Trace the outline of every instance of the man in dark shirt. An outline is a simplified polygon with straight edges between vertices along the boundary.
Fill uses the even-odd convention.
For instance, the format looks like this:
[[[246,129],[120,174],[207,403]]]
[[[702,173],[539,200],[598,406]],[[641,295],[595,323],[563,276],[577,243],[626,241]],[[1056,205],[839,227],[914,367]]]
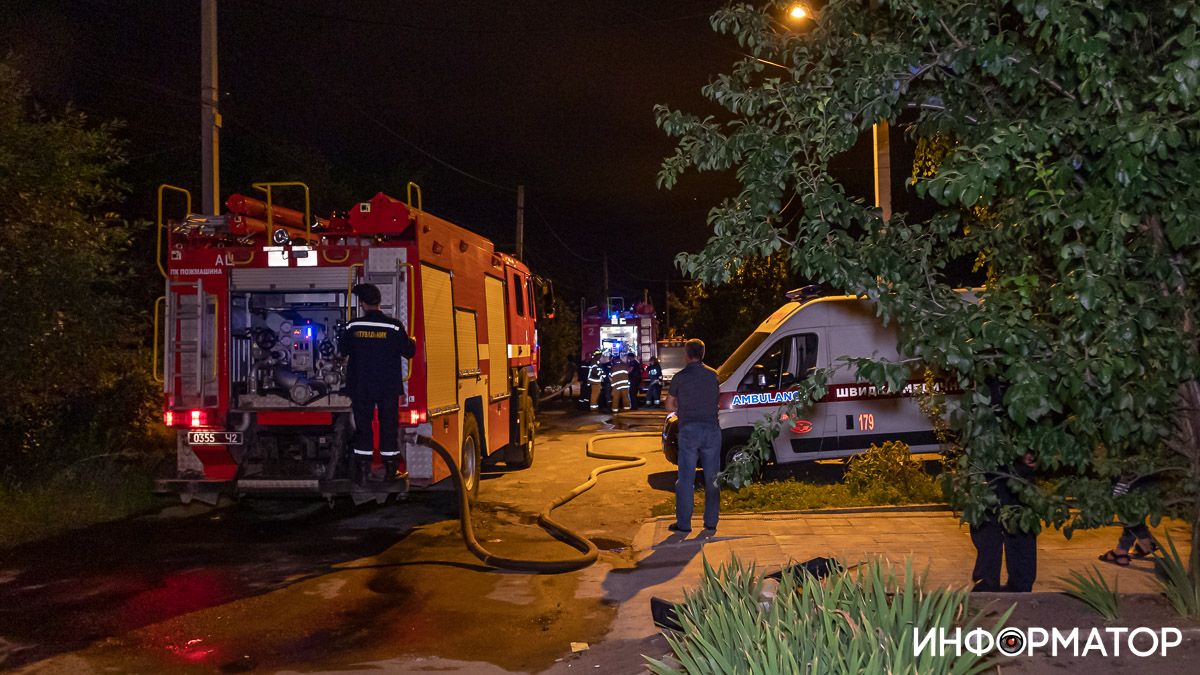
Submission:
[[[411,359],[415,354],[415,342],[410,338],[401,322],[384,314],[380,309],[381,291],[373,284],[359,284],[352,289],[365,313],[348,324],[340,342],[342,352],[349,357],[347,373],[347,392],[350,397],[355,425],[353,479],[357,485],[364,485],[370,472],[373,456],[374,437],[372,423],[377,409],[379,425],[379,450],[384,466],[385,480],[394,480],[398,468],[400,451],[398,443],[399,401],[404,392],[403,358]]]
[[[704,529],[715,530],[717,526],[720,497],[716,481],[720,469],[721,431],[718,423],[719,387],[716,371],[703,363],[705,344],[697,339],[690,339],[685,345],[686,366],[673,377],[668,394],[666,409],[678,415],[678,475],[675,489],[676,499],[676,522],[668,526],[670,530],[689,533],[694,504],[695,476],[697,461],[702,466],[705,484]]]
[[[985,474],[986,479],[997,497],[998,506],[981,521],[970,526],[970,536],[977,550],[977,558],[972,572],[973,590],[983,592],[1031,592],[1036,579],[1037,567],[1037,533],[1021,531],[1015,524],[1010,528],[1001,523],[1000,510],[1004,507],[1019,504],[1020,500],[1009,486],[1009,475],[1028,482],[1034,481],[1037,464],[1033,452],[1026,452],[1021,460],[1015,463],[1005,471]],[[986,383],[994,412],[1004,414],[1003,399],[1009,385],[996,378],[989,378]],[[1000,575],[1002,559],[1008,574],[1007,584],[1000,586]]]
[[[999,509],[1018,504],[1019,500],[1008,484],[1010,479],[1004,473],[990,473],[985,475],[998,500],[998,507],[981,522],[970,526],[970,536],[977,550],[977,558],[972,572],[973,590],[981,592],[1031,592],[1036,579],[1037,567],[1037,534],[1007,527],[1000,522]],[[1035,478],[1036,461],[1033,453],[1027,452],[1021,460],[1008,469],[1007,473],[1026,481],[1031,481]],[[1008,575],[1007,583],[1001,586],[1000,575],[1002,558]]]

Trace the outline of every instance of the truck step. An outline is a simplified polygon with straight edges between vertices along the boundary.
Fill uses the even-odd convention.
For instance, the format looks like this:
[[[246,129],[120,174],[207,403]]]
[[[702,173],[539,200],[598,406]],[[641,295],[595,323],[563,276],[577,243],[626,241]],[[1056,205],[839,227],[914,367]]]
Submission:
[[[256,491],[304,491],[319,492],[320,485],[317,479],[241,479],[237,483],[238,490],[247,492]]]

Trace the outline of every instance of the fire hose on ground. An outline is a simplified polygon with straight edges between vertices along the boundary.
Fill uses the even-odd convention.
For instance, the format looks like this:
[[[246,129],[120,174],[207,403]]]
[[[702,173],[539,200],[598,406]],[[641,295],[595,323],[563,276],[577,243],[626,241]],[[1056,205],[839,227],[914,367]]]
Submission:
[[[596,442],[629,438],[659,437],[659,432],[618,432],[618,433],[592,435],[587,441],[586,454],[590,458],[616,460],[617,463],[600,466],[592,470],[588,480],[548,504],[538,516],[537,524],[551,535],[580,552],[578,556],[555,560],[525,560],[498,556],[485,549],[475,538],[469,502],[460,472],[454,470],[450,472],[459,504],[460,521],[462,538],[469,551],[485,564],[496,568],[544,574],[561,573],[583,569],[597,561],[599,552],[595,544],[585,537],[569,529],[552,518],[551,512],[586,492],[596,485],[600,474],[643,466],[647,461],[645,457],[598,452],[593,447]],[[457,465],[452,455],[444,446],[430,438],[422,436],[418,440],[432,448],[450,468]]]

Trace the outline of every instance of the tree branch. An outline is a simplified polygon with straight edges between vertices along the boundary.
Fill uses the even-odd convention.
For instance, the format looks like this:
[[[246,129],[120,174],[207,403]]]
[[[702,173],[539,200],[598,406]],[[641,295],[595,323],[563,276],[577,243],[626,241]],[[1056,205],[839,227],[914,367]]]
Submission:
[[[1064,96],[1073,102],[1078,102],[1076,96],[1068,91],[1057,81],[1044,75],[1038,68],[1031,66],[1025,66],[1027,70],[1036,76],[1058,93]],[[1004,58],[1010,62],[1017,65],[1024,65],[1021,59],[1010,55]]]

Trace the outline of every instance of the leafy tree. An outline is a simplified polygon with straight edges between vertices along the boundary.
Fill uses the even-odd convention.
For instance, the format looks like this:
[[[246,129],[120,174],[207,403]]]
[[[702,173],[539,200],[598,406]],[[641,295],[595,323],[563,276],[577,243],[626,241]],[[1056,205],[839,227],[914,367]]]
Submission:
[[[776,255],[758,263],[743,265],[732,272],[728,281],[722,284],[688,284],[681,292],[672,294],[673,321],[683,336],[703,339],[706,344],[706,361],[715,365],[727,358],[756,327],[785,301],[785,293],[801,285],[789,268],[785,257]]]
[[[6,316],[0,327],[0,387],[6,404],[0,409],[0,477],[27,476],[76,452],[102,452],[117,445],[143,421],[149,385],[141,362],[134,359],[145,317],[131,312],[123,298],[122,282],[131,272],[125,252],[133,228],[107,210],[118,201],[120,189],[111,172],[122,163],[121,148],[114,138],[112,125],[90,125],[82,114],[70,110],[52,117],[33,108],[27,88],[11,63],[0,61],[0,284]]]
[[[549,302],[549,306],[539,306],[539,312],[543,315],[538,324],[538,329],[540,344],[540,368],[539,381],[544,386],[553,386],[565,384],[575,373],[568,368],[569,357],[580,353],[580,334],[578,313],[565,298],[552,292],[541,298],[540,302]]]
[[[804,33],[782,25],[783,3],[733,4],[712,16],[715,31],[733,36],[749,55],[705,87],[704,93],[726,112],[704,118],[658,107],[657,123],[679,142],[659,176],[668,188],[687,170],[736,170],[742,191],[711,210],[714,234],[701,254],[680,256],[683,270],[707,281],[728,281],[731,271],[767,255],[785,255],[798,274],[876,301],[882,320],[898,322],[904,363],[855,363],[859,377],[894,387],[906,380],[917,360],[956,380],[966,394],[950,402],[951,422],[965,451],[958,461],[955,496],[972,522],[996,504],[984,480],[1033,450],[1042,471],[1057,478],[1048,489],[1009,477],[1023,504],[1001,514],[1008,524],[1034,530],[1045,523],[1071,530],[1111,523],[1114,510],[1126,521],[1173,512],[1200,521],[1200,394],[1196,312],[1200,235],[1200,5],[1187,1],[1053,0],[885,0],[877,10],[851,0],[831,0]],[[920,221],[897,212],[888,221],[831,175],[829,163],[881,118],[941,151],[920,166],[910,188],[937,205],[934,216]],[[964,301],[948,281],[947,269],[964,258],[977,261],[989,278],[976,303]],[[1158,478],[1155,487],[1114,499],[1111,484],[1117,476]],[[1200,584],[1200,530],[1192,528],[1192,580]],[[993,405],[988,384],[1001,384],[1002,398]],[[809,388],[820,394],[825,377],[817,376]]]

